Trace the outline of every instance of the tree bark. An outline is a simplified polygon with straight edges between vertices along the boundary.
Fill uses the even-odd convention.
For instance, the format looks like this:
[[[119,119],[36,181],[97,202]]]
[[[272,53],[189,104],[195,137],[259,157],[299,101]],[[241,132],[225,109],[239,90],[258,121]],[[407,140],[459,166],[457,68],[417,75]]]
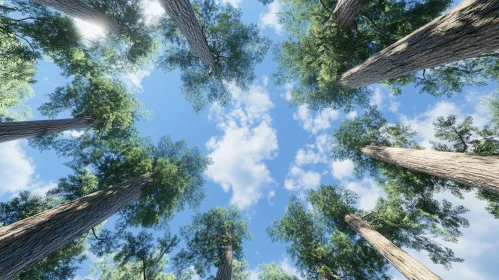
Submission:
[[[210,50],[205,36],[197,20],[193,9],[189,1],[190,0],[160,0],[160,2],[167,13],[172,19],[181,32],[187,39],[191,46],[198,54],[203,63],[211,69],[215,68],[214,58]]]
[[[26,138],[70,130],[84,129],[92,126],[93,123],[91,119],[87,118],[75,118],[71,119],[47,120],[14,122],[0,122],[0,143]]]
[[[412,170],[447,179],[470,186],[495,192],[499,192],[499,156],[491,155],[478,155],[449,152],[410,149],[369,146],[362,149],[364,154],[386,162],[401,166]]]
[[[441,16],[410,34],[392,45],[371,57],[361,64],[344,73],[338,81],[339,85],[349,88],[358,88],[417,71],[476,56],[499,49],[499,1],[483,0],[470,0],[465,2],[446,14]]]
[[[218,268],[217,274],[215,280],[231,280],[232,278],[232,268],[233,254],[232,245],[227,245],[224,247],[224,251],[221,262]]]
[[[339,0],[333,12],[336,18],[337,22],[342,29],[351,29],[354,24],[355,20],[359,14],[361,10],[361,5],[360,0]]]
[[[408,254],[399,248],[364,221],[352,214],[347,214],[345,217],[345,221],[362,237],[385,258],[402,274],[408,279],[413,280],[436,280],[441,278],[435,274]]]
[[[32,0],[33,2],[50,7],[72,17],[74,17],[90,23],[94,23],[104,28],[106,30],[118,34],[124,29],[121,25],[112,20],[104,14],[100,12],[83,2],[79,0]]]
[[[143,189],[152,180],[149,173],[140,177],[134,178],[113,187],[98,191],[76,200],[6,226],[0,228],[0,279],[10,279],[25,269],[36,263],[97,225],[140,197]]]

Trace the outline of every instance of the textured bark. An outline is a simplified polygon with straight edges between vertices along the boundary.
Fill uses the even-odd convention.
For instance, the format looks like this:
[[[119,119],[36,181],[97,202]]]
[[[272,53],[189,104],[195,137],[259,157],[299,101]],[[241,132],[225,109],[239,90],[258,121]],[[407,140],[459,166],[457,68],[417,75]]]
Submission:
[[[119,34],[124,27],[112,20],[108,17],[80,0],[32,0],[33,2],[50,7],[72,17],[80,19],[87,22],[96,24],[102,27],[106,30],[114,33]]]
[[[232,268],[233,254],[232,245],[227,245],[224,247],[224,251],[221,263],[218,268],[217,274],[215,280],[231,280],[232,278]]]
[[[363,153],[369,156],[416,171],[443,178],[474,187],[495,192],[499,192],[499,156],[489,155],[477,155],[460,153],[410,149],[368,146],[362,149]]]
[[[140,177],[134,178],[115,186],[91,194],[55,208],[43,212],[39,214],[0,228],[0,279],[11,279],[23,270],[37,263],[51,253],[77,238],[140,197],[144,186],[151,182],[150,175],[146,174]]]
[[[160,0],[160,2],[167,13],[172,19],[181,32],[187,39],[191,46],[198,54],[203,63],[211,69],[214,69],[215,65],[214,58],[210,50],[203,32],[197,20],[193,9],[189,1],[190,0]]]
[[[45,120],[33,121],[11,122],[0,122],[0,143],[26,138],[40,136],[46,134],[87,128],[93,125],[90,118],[75,118],[73,119]]]
[[[339,25],[343,29],[351,29],[354,24],[356,18],[361,11],[361,5],[360,0],[339,0],[333,12]]]
[[[349,88],[358,88],[417,71],[476,56],[499,49],[499,1],[483,0],[469,0],[442,16],[436,19],[371,57],[361,64],[344,73],[338,82],[341,86]]]
[[[363,220],[351,214],[347,214],[345,217],[345,221],[362,237],[375,249],[384,257],[402,274],[409,280],[435,280],[442,279],[427,268],[391,242]]]

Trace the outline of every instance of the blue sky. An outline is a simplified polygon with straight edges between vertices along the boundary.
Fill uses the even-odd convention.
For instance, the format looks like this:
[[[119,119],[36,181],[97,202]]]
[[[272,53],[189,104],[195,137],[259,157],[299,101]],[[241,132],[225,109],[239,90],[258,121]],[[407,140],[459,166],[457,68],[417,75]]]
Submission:
[[[265,231],[266,226],[283,215],[290,195],[303,196],[307,190],[316,188],[322,183],[339,183],[359,194],[359,208],[370,209],[382,192],[369,177],[359,179],[352,176],[352,162],[332,162],[329,153],[331,146],[331,133],[340,123],[342,119],[354,117],[360,110],[347,114],[341,111],[326,110],[314,113],[305,106],[290,108],[287,102],[288,93],[293,85],[277,86],[272,82],[271,76],[276,66],[272,59],[274,55],[270,51],[264,62],[256,67],[257,78],[250,90],[246,92],[232,86],[233,99],[229,107],[223,108],[215,104],[196,114],[180,92],[180,72],[166,73],[160,69],[124,74],[123,78],[148,110],[154,111],[151,122],[137,124],[141,134],[157,141],[161,136],[170,134],[176,140],[185,139],[189,146],[198,146],[204,153],[215,161],[205,173],[208,182],[205,186],[206,196],[200,210],[204,212],[216,206],[226,207],[231,203],[239,205],[255,239],[244,244],[244,252],[252,273],[256,275],[259,263],[275,261],[290,273],[296,273],[291,259],[286,253],[285,244],[271,242]],[[461,119],[469,115],[474,117],[476,126],[487,124],[488,112],[480,103],[481,98],[493,92],[497,84],[484,87],[470,87],[452,98],[437,98],[419,93],[409,85],[400,96],[392,96],[383,85],[371,85],[374,92],[371,102],[379,106],[390,122],[404,122],[418,132],[421,144],[428,147],[433,135],[432,122],[438,117],[454,113]],[[499,249],[499,243],[494,237],[499,230],[499,222],[484,210],[484,203],[474,198],[472,193],[459,201],[447,192],[437,195],[472,210],[466,215],[471,225],[457,244],[445,244],[466,262],[455,265],[448,271],[432,263],[426,254],[408,250],[410,254],[444,279],[494,279],[499,273],[496,254]],[[62,164],[68,159],[59,158],[51,151],[40,152],[28,146],[24,140],[0,144],[0,201],[6,201],[23,189],[43,193],[55,186],[58,179],[72,172]],[[230,0],[229,3],[242,8],[244,22],[258,24],[264,34],[276,42],[285,38],[276,17],[280,7],[279,1],[266,7],[253,0]],[[47,100],[46,95],[67,82],[60,76],[60,70],[49,61],[41,61],[38,68],[37,81],[33,86],[36,95],[30,101],[35,119],[42,119],[36,109]],[[185,211],[178,214],[171,224],[171,230],[177,233],[179,227],[189,223],[193,211]],[[88,274],[88,268],[96,257],[92,257],[82,265],[77,277],[85,278]],[[78,22],[86,36],[98,36],[93,27]],[[158,5],[152,5],[148,11],[153,15],[162,11]],[[398,272],[393,271],[394,279],[404,279]],[[68,132],[66,137],[76,137],[78,132]],[[105,226],[111,228],[115,219],[111,218]]]

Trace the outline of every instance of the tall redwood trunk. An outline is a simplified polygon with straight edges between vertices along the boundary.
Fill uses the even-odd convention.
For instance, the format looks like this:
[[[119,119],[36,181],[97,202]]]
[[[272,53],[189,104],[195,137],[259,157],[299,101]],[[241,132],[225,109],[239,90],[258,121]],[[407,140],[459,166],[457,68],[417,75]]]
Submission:
[[[187,39],[191,46],[198,54],[203,63],[211,69],[215,68],[214,58],[207,43],[206,38],[197,20],[193,9],[189,1],[190,0],[160,0],[160,2],[167,13],[172,19],[181,32]]]
[[[0,122],[0,143],[26,138],[40,136],[46,134],[87,128],[93,125],[90,118],[74,118],[72,119],[46,120],[14,122]]]
[[[451,152],[447,152],[423,150],[383,147],[368,146],[362,149],[363,153],[369,156],[374,157],[380,160],[407,168],[416,171],[443,178],[449,179],[456,182],[483,189],[495,192],[499,192],[499,156],[491,155],[477,155]]]
[[[361,10],[361,5],[360,0],[339,0],[333,12],[339,25],[343,29],[351,29],[355,25],[355,21],[356,17],[360,14]]]
[[[147,174],[140,177],[134,178],[113,187],[98,191],[71,202],[22,220],[4,227],[0,227],[0,279],[8,280],[15,276],[23,270],[37,263],[51,253],[77,238],[140,197],[144,187],[151,182],[151,175]]]
[[[83,21],[96,24],[102,27],[108,31],[119,34],[123,27],[102,13],[93,8],[80,0],[32,0],[33,2],[50,7],[72,17],[74,17],[83,20]]]
[[[361,64],[344,73],[338,82],[341,86],[351,88],[358,88],[417,71],[476,56],[499,49],[499,1],[487,0],[468,0],[451,11],[427,24],[385,49],[371,57]]]
[[[360,218],[352,214],[347,214],[345,217],[345,221],[362,237],[385,258],[402,274],[408,279],[413,280],[436,280],[441,278],[435,274],[408,254],[396,246],[372,227]]]
[[[224,251],[221,262],[218,268],[217,274],[215,280],[231,280],[232,278],[232,270],[233,254],[232,245],[227,245],[224,247]]]

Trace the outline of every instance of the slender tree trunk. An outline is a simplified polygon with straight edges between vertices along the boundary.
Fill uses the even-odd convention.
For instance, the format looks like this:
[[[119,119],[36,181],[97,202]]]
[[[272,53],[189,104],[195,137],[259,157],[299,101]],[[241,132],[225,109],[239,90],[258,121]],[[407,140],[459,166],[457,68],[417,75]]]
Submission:
[[[191,46],[198,54],[203,63],[211,69],[215,68],[214,58],[210,50],[205,36],[197,20],[193,9],[189,1],[190,0],[160,0],[160,2],[167,13],[170,16],[182,33],[187,39]]]
[[[339,25],[343,29],[351,29],[354,24],[356,18],[359,14],[361,10],[361,5],[360,0],[339,0],[333,12]]]
[[[0,279],[11,279],[23,270],[37,263],[51,253],[77,238],[137,199],[141,196],[143,188],[152,181],[150,175],[146,174],[140,177],[134,178],[113,187],[98,191],[76,200],[6,226],[0,228]]]
[[[215,280],[231,280],[232,278],[232,268],[233,254],[232,245],[226,245],[224,249],[223,257],[219,266]]]
[[[83,21],[96,24],[102,27],[106,30],[114,33],[119,34],[123,27],[102,13],[93,8],[80,0],[32,0],[33,2],[50,7],[54,9],[64,13],[67,15],[83,20]]]
[[[499,49],[499,1],[487,0],[468,0],[451,11],[427,24],[419,29],[368,59],[363,63],[344,73],[338,82],[341,86],[349,88],[359,88],[374,83],[397,77],[420,70],[433,67],[460,60],[473,57]]]
[[[423,150],[383,147],[368,146],[362,149],[363,153],[369,156],[374,157],[380,160],[407,168],[416,171],[443,178],[449,179],[456,182],[475,187],[495,192],[499,192],[499,156],[491,155],[478,155],[450,152],[446,152]]]
[[[409,280],[436,280],[441,278],[435,274],[408,254],[399,248],[364,221],[352,214],[347,214],[345,217],[345,221],[362,237],[397,269],[401,273]]]
[[[46,120],[14,122],[0,122],[0,143],[26,138],[40,136],[42,135],[71,130],[83,129],[92,126],[92,120],[88,118],[74,118],[72,119]]]

